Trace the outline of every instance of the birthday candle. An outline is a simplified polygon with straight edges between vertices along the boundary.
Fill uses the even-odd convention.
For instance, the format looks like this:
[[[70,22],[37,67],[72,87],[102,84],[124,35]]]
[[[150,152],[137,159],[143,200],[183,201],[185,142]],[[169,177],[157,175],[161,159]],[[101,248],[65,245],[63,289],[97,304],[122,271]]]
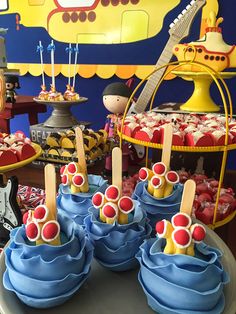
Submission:
[[[70,83],[71,69],[71,57],[73,50],[71,46],[71,42],[69,45],[70,46],[66,48],[66,53],[67,51],[69,55],[68,68],[68,84],[70,87]]]
[[[76,71],[77,59],[79,50],[78,45],[78,44],[77,42],[75,49],[74,47],[75,55],[74,69],[73,84],[73,89],[75,86],[75,81]]]
[[[54,56],[55,46],[53,41],[52,39],[51,44],[49,44],[47,48],[48,50],[51,54],[51,61],[52,77],[52,85],[55,89],[56,88],[55,84],[55,80],[54,65]]]
[[[40,52],[40,61],[41,65],[42,77],[42,85],[45,86],[45,83],[44,70],[43,54],[43,47],[41,41],[39,41],[39,45],[37,47],[37,52]]]

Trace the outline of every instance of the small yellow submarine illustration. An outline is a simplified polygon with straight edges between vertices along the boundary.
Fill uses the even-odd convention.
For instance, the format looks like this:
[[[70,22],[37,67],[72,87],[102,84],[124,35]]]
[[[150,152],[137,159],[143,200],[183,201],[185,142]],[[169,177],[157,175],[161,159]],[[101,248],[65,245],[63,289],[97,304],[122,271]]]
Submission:
[[[218,25],[223,22],[223,18],[216,18],[216,13],[213,11],[211,11],[208,19],[206,31],[205,35],[197,41],[184,44],[178,44],[173,47],[173,53],[179,61],[187,60],[191,60],[200,62],[209,66],[218,72],[224,71],[227,68],[231,68],[236,67],[236,50],[235,45],[228,45],[224,40],[222,34],[222,30]],[[188,71],[204,71],[204,68],[197,65],[186,64],[177,70]]]
[[[166,14],[179,4],[181,0],[160,0],[156,1],[144,0],[19,0],[4,0],[4,6],[0,7],[0,14],[10,14],[14,13],[20,15],[20,23],[27,27],[43,27],[47,30],[51,37],[58,41],[70,43],[93,43],[97,44],[126,43],[142,40],[152,37],[159,33],[163,25],[163,21]]]

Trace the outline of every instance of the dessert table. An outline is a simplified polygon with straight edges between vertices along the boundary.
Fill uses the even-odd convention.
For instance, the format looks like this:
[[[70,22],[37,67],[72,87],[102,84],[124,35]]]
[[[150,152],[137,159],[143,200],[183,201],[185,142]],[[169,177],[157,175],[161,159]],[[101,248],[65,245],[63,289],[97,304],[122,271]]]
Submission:
[[[90,314],[94,313],[99,314],[147,314],[156,313],[147,305],[146,297],[138,282],[137,276],[138,270],[123,272],[112,272],[102,267],[95,261],[92,262],[92,269],[89,278],[80,289],[69,301],[58,307],[44,310],[40,309],[34,309],[26,306],[19,301],[15,294],[5,290],[1,279],[0,283],[0,314],[52,314],[77,313]],[[235,314],[236,310],[236,300],[235,296],[236,284],[236,262],[231,252],[222,240],[213,231],[206,227],[207,231],[207,236],[205,242],[220,249],[223,254],[222,262],[226,270],[230,275],[231,279],[229,284],[225,287],[224,291],[226,300],[226,305],[223,314]],[[0,274],[1,278],[5,269],[4,254],[0,254]]]
[[[15,115],[28,114],[29,124],[33,125],[38,123],[38,113],[43,113],[47,111],[47,106],[44,104],[34,102],[32,96],[28,96],[18,95],[15,103],[6,103],[5,105],[5,109],[0,114],[0,131],[10,134],[10,119],[14,118]]]

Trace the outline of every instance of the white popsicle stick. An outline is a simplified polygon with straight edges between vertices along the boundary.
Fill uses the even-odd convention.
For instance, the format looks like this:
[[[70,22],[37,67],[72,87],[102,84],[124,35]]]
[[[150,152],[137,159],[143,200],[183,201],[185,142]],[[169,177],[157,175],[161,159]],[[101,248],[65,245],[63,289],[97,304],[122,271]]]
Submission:
[[[76,138],[76,146],[77,152],[78,162],[81,167],[82,172],[87,173],[87,165],[85,155],[84,146],[83,135],[82,131],[78,126],[75,130]]]
[[[196,185],[195,181],[194,181],[190,179],[185,182],[183,191],[181,203],[180,208],[180,212],[183,212],[191,216],[192,212],[192,209],[195,196]]]
[[[115,147],[112,151],[112,184],[117,186],[119,189],[121,193],[122,191],[122,151],[119,147]]]
[[[45,183],[45,192],[46,198],[45,203],[51,214],[54,219],[57,220],[57,215],[56,196],[57,192],[56,181],[56,174],[54,165],[50,164],[47,164],[44,169]]]
[[[169,122],[169,124],[164,125],[164,136],[162,152],[162,156],[161,160],[166,166],[168,170],[170,166],[171,149],[172,143],[173,131],[172,126]]]

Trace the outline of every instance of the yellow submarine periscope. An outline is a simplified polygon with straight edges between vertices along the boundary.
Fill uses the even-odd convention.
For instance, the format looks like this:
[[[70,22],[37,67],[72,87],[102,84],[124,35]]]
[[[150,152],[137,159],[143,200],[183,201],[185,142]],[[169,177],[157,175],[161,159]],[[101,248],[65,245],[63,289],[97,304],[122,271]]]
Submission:
[[[165,0],[152,1],[148,0],[3,0],[5,3],[5,9],[0,10],[0,14],[18,13],[20,16],[20,23],[29,27],[43,27],[47,30],[51,37],[58,41],[70,43],[93,43],[97,44],[126,43],[142,40],[152,37],[159,33],[163,25],[164,18],[168,12],[180,3],[180,0],[173,0],[169,1]]]
[[[187,44],[178,44],[173,47],[173,54],[177,57],[179,61],[190,60],[200,62],[209,66],[219,73],[228,68],[236,67],[236,52],[235,45],[229,45],[224,42],[221,29],[218,25],[223,22],[223,18],[216,18],[216,12],[211,11],[208,19],[206,31],[204,37],[195,42],[191,42]],[[196,65],[186,64],[177,70],[181,71],[198,72],[204,71],[204,68]]]

